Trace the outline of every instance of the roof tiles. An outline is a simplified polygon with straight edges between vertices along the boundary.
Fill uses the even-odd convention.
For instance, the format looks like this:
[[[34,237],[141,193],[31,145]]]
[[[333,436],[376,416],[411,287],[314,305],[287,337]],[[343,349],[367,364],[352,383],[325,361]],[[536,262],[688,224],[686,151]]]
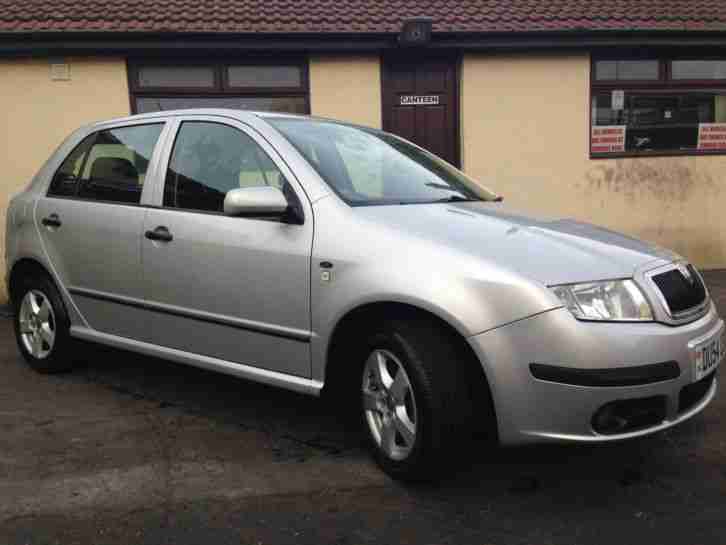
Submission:
[[[589,30],[664,30],[715,31],[726,30],[726,0],[270,0],[22,0],[0,0],[0,33],[67,31],[138,32],[267,33],[394,33],[399,31],[403,20],[419,16],[432,17],[434,32],[511,32]]]

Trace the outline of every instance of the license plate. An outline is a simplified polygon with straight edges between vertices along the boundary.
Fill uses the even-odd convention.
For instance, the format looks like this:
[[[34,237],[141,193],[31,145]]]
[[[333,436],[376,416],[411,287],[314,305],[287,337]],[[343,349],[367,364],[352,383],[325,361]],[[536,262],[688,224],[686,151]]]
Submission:
[[[717,333],[706,339],[693,344],[691,351],[694,371],[693,378],[694,382],[701,380],[718,366],[724,356],[724,349],[726,346],[723,339],[724,331],[722,328]]]

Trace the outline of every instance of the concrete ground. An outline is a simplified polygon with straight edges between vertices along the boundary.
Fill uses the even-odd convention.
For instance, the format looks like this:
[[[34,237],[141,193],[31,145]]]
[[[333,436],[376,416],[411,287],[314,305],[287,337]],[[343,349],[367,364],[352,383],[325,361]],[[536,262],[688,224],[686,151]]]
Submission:
[[[243,544],[521,544],[726,544],[726,394],[723,390],[703,414],[675,429],[646,439],[599,447],[534,447],[488,451],[479,444],[472,456],[475,461],[458,469],[450,478],[434,485],[406,487],[389,480],[371,463],[355,430],[322,401],[166,362],[101,348],[92,350],[73,374],[42,376],[31,371],[18,355],[8,318],[0,321],[0,544]],[[708,273],[707,280],[722,312],[726,315],[726,273]]]

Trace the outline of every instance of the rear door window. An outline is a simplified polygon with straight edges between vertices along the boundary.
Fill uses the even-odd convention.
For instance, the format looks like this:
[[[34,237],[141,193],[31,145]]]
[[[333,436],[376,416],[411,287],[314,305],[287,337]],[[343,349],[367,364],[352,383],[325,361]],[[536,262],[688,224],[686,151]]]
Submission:
[[[117,128],[100,131],[88,137],[68,156],[55,175],[48,193],[49,196],[75,197],[80,199],[133,204],[139,203],[150,160],[163,127],[162,123]]]

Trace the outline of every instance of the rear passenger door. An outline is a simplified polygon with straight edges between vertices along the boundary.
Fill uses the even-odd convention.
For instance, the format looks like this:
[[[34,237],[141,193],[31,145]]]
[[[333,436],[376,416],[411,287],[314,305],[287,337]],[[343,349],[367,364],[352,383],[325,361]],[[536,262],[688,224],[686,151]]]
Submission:
[[[155,344],[228,361],[306,377],[310,375],[310,260],[313,232],[313,221],[310,205],[290,170],[273,148],[253,130],[244,124],[222,118],[190,117],[181,120],[169,155],[163,189],[156,197],[159,208],[150,209],[145,221],[142,257],[150,333]],[[291,206],[297,207],[305,217],[304,224],[287,223],[279,219],[255,217],[231,217],[223,215],[223,204],[226,193],[235,187],[274,186],[280,188]]]
[[[89,326],[98,331],[142,340],[146,332],[144,313],[135,305],[143,296],[141,281],[140,244],[145,209],[142,205],[145,199],[150,199],[153,187],[149,182],[154,173],[155,153],[165,124],[157,122],[114,127],[91,133],[69,154],[55,174],[46,195],[39,199],[35,213],[35,219],[50,261]]]

